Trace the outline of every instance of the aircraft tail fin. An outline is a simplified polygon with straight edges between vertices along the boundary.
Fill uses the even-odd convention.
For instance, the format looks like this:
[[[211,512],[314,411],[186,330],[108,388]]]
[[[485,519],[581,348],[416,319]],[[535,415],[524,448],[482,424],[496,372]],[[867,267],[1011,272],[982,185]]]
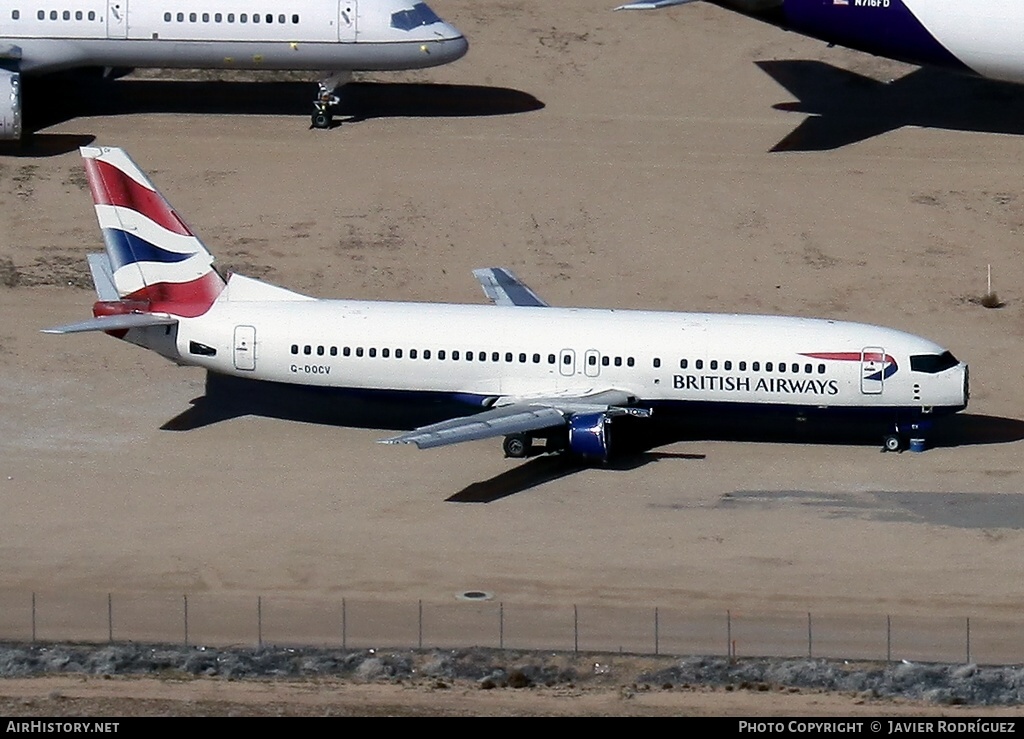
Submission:
[[[90,266],[101,300],[111,299],[115,290],[117,300],[148,305],[148,310],[191,318],[205,313],[224,289],[225,282],[212,265],[215,259],[123,149],[103,147],[83,147],[81,151],[100,226],[103,232],[108,264],[103,266],[102,259],[90,259]]]

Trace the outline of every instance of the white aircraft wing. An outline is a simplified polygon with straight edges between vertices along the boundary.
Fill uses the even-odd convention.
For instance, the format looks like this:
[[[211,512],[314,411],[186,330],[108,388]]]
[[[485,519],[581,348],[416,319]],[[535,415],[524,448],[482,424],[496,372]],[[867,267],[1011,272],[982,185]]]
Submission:
[[[473,273],[480,283],[487,297],[497,305],[510,306],[546,307],[548,303],[543,300],[509,270],[504,268],[484,268],[474,270]]]
[[[697,1],[698,0],[645,0],[647,1],[633,2],[618,6],[613,10],[646,10],[685,4]]]
[[[649,409],[624,407],[635,399],[627,393],[615,390],[594,391],[540,398],[500,398],[495,407],[483,412],[426,426],[379,441],[386,444],[414,444],[421,449],[447,445],[468,441],[558,427],[566,424],[571,416],[580,413],[607,413],[612,416],[617,415],[649,416]]]
[[[447,445],[473,440],[520,433],[558,426],[565,423],[565,416],[555,408],[539,406],[507,406],[422,427],[394,437],[380,440],[382,444],[414,444],[421,449]]]
[[[178,323],[178,319],[167,314],[149,313],[130,313],[121,315],[103,316],[76,323],[41,330],[43,333],[56,334],[64,334],[94,331],[113,331],[164,325],[173,325]]]

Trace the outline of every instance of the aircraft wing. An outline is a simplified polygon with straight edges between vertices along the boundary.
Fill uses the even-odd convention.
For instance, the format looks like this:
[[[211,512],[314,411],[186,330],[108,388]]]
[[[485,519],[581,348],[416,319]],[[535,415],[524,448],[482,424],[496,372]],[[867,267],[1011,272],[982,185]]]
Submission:
[[[554,427],[565,423],[565,416],[555,408],[541,406],[508,406],[496,408],[476,414],[422,427],[394,437],[384,439],[379,443],[394,444],[413,444],[422,449],[480,439],[513,434]]]
[[[63,334],[93,331],[113,331],[164,325],[173,325],[178,323],[178,319],[167,314],[145,313],[131,313],[120,315],[103,316],[72,324],[65,325],[42,330],[43,333],[56,334]]]
[[[650,415],[649,409],[624,407],[635,399],[627,393],[615,389],[596,392],[587,391],[550,397],[499,399],[495,407],[483,412],[426,426],[379,441],[386,444],[414,444],[421,449],[443,446],[462,442],[558,427],[566,424],[573,415],[580,413],[607,413],[611,415]]]
[[[685,4],[697,1],[695,0],[646,0],[648,1],[633,2],[618,6],[613,10],[646,10]]]
[[[473,273],[480,283],[487,297],[497,305],[510,306],[546,307],[548,303],[543,300],[509,270],[504,268],[484,268],[474,270]]]

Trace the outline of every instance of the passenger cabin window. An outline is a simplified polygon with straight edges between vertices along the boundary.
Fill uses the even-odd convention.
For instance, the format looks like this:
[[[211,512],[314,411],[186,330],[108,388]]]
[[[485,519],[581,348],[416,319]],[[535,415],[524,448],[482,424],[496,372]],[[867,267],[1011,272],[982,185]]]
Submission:
[[[959,362],[951,352],[947,351],[940,354],[916,355],[910,356],[910,363],[912,371],[930,374],[935,374],[957,366]]]
[[[20,11],[18,10],[12,10],[12,19],[15,20],[19,20],[20,18]]]

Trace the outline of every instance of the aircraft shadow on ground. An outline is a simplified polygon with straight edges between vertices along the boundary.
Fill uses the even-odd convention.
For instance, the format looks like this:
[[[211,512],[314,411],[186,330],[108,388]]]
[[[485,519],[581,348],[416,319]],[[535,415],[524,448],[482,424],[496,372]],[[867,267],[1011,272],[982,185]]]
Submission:
[[[116,116],[151,113],[190,114],[247,114],[293,116],[305,123],[312,111],[316,88],[315,83],[299,81],[192,81],[112,79],[81,75],[65,82],[51,79],[31,80],[25,85],[24,104],[27,131],[37,131],[75,118],[95,116]],[[467,117],[505,115],[540,110],[545,105],[528,93],[508,88],[449,84],[353,82],[341,89],[341,104],[334,110],[339,117],[357,121],[389,117]],[[62,93],[52,100],[45,96],[56,88]]]
[[[81,147],[91,145],[96,138],[91,135],[84,135],[49,133],[32,135],[22,142],[0,141],[0,156],[18,158],[44,158],[62,155],[76,151]]]
[[[773,147],[771,151],[819,151],[836,149],[908,126],[959,131],[1024,135],[1024,88],[1017,85],[967,76],[930,68],[919,69],[901,78],[885,83],[819,61],[809,60],[756,61],[755,63],[799,101],[775,104],[774,109],[804,114],[810,116]]]
[[[609,463],[589,463],[561,454],[545,454],[523,462],[508,462],[514,466],[492,478],[470,484],[447,498],[451,502],[482,503],[493,502],[590,469],[613,473],[629,471],[661,461],[703,460],[706,454],[657,451],[662,447],[683,442],[725,441],[882,447],[878,426],[820,421],[773,421],[766,419],[740,423],[694,415],[684,419],[663,420],[623,418],[615,421],[610,432],[614,455]],[[207,373],[206,394],[192,401],[191,407],[162,425],[165,430],[186,431],[244,416],[256,416],[308,423],[380,430],[407,430],[468,413],[466,405],[448,401],[412,402],[409,394],[344,391],[248,379]],[[1024,421],[1003,417],[964,413],[940,420],[927,437],[933,447],[953,447],[1009,443],[1024,440]],[[494,454],[500,454],[500,445],[495,441]]]

